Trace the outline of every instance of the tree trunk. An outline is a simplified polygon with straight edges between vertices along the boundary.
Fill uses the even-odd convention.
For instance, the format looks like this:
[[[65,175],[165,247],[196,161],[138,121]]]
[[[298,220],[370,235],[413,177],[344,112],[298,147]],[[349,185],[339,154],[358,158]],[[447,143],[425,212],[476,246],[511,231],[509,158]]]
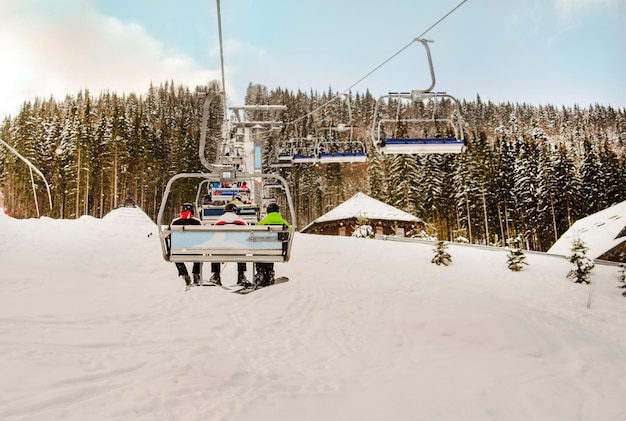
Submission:
[[[558,241],[558,237],[557,226],[555,211],[554,204],[551,191],[550,192],[550,204],[552,216],[552,220],[554,233],[554,238],[555,242]]]
[[[486,197],[485,193],[484,184],[481,186],[482,194],[483,207],[484,217],[485,229],[486,241],[486,245],[489,245],[490,243],[489,225],[487,209],[486,201]]]
[[[473,243],[472,235],[471,222],[471,217],[470,213],[469,200],[467,190],[466,188],[464,193],[466,200],[466,211],[467,215],[468,233],[468,239],[470,243]]]
[[[90,172],[88,169],[86,172],[86,180],[85,191],[84,196],[85,194],[84,200],[85,204],[84,205],[84,213],[82,214],[88,215],[89,213],[89,200],[90,180]]]
[[[81,161],[81,150],[79,145],[78,148],[78,156],[76,174],[76,188],[75,211],[75,218],[77,218],[81,215],[79,214],[80,208],[80,178],[82,162]]]
[[[118,182],[117,177],[118,179],[117,168],[118,163],[117,160],[117,150],[115,150],[114,154],[113,169],[112,167],[113,175],[113,183],[112,196],[110,202],[112,204],[111,208],[114,209],[117,207],[117,186]]]
[[[502,220],[502,211],[500,207],[500,204],[498,204],[497,207],[499,224],[500,228],[501,242],[502,240],[503,244],[506,244],[506,238],[508,237],[505,237],[504,226]]]

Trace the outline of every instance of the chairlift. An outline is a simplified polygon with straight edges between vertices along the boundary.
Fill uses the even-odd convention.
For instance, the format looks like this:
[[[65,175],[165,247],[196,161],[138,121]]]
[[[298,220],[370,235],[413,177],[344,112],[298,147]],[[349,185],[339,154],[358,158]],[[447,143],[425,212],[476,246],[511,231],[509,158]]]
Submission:
[[[288,142],[291,146],[291,160],[293,164],[313,164],[318,162],[319,141],[318,137],[310,136],[293,138]]]
[[[432,83],[425,89],[406,92],[392,92],[379,98],[375,105],[372,129],[372,140],[376,149],[383,154],[417,154],[440,153],[462,153],[465,149],[465,143],[459,102],[452,96],[444,92],[434,92],[435,78],[431,55],[427,40],[417,39],[426,49]],[[394,102],[398,105],[395,117],[381,115],[382,105]],[[446,100],[452,101],[453,109],[450,115],[441,116],[442,103]],[[428,118],[419,116],[419,102],[431,108],[431,114]],[[429,132],[431,136],[422,136]]]
[[[284,155],[279,155],[278,159],[273,161],[269,164],[271,168],[287,168],[292,167],[293,163],[291,155],[287,155],[283,154]]]
[[[321,144],[319,155],[319,162],[323,164],[332,163],[350,163],[367,162],[367,156],[365,146],[362,142],[353,140],[348,141],[339,141],[333,142],[335,147],[334,151],[330,151],[331,148],[326,141]]]
[[[351,107],[349,95],[345,94],[348,98],[347,104],[348,108],[349,120],[347,124],[343,123],[328,127],[326,138],[320,141],[318,146],[319,154],[319,162],[323,164],[330,163],[358,163],[367,161],[367,152],[365,144],[359,140],[355,140],[353,136],[352,115]],[[343,135],[347,133],[347,136]]]
[[[261,168],[254,172],[243,172],[236,165],[223,161],[218,163],[208,165],[208,172],[178,174],[170,178],[166,186],[157,218],[162,250],[165,260],[173,262],[285,262],[289,260],[293,234],[284,227],[270,227],[257,225],[261,215],[260,210],[266,207],[261,192],[255,192],[255,186],[260,186],[267,181],[279,185],[289,212],[285,212],[295,229],[296,225],[296,218],[287,181],[277,174],[261,172]],[[202,220],[202,225],[194,226],[181,226],[169,225],[163,219],[169,196],[179,180],[195,179],[198,183],[195,205],[198,210],[197,215]],[[245,204],[236,208],[240,218],[247,222],[248,226],[215,225],[224,211],[224,206],[236,197],[240,195]],[[246,131],[245,143],[252,142],[249,131]],[[206,162],[206,158],[201,155],[201,161]],[[199,151],[205,151],[202,146]]]
[[[289,261],[293,234],[284,227],[259,226],[260,210],[266,206],[250,203],[238,206],[237,214],[249,224],[245,226],[225,225],[215,225],[224,211],[224,206],[233,195],[243,193],[241,188],[211,187],[211,200],[207,201],[201,199],[197,195],[195,206],[203,225],[196,226],[184,225],[171,225],[163,220],[169,196],[179,180],[198,179],[199,190],[204,190],[204,186],[223,185],[221,173],[182,173],[171,177],[166,186],[157,218],[162,251],[165,260],[171,262],[285,262]],[[253,174],[246,176],[251,180],[270,180],[281,185],[282,196],[287,205],[291,222],[295,229],[296,219],[287,181],[275,174]],[[239,175],[237,179],[241,180],[243,176]]]

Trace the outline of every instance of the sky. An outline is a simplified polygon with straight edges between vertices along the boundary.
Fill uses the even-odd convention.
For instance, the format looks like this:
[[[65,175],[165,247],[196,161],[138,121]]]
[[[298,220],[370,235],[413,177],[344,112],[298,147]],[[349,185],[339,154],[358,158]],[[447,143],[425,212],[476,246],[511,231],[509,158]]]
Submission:
[[[626,408],[626,303],[615,266],[595,265],[590,286],[573,283],[565,277],[572,266],[565,258],[536,253],[525,255],[527,264],[519,273],[508,270],[506,251],[450,244],[451,266],[432,265],[434,244],[296,234],[289,263],[275,265],[277,276],[287,276],[289,281],[242,296],[217,287],[195,287],[187,291],[173,264],[163,260],[155,224],[138,208],[119,208],[100,219],[84,216],[75,220],[10,218],[0,211],[0,417],[4,421],[126,421],[348,420],[533,421],[575,420],[590,421],[622,419]],[[221,274],[226,287],[236,282],[236,264],[227,264]]]
[[[425,51],[421,44],[412,41],[418,36],[435,41],[430,44],[436,76],[435,90],[446,92],[460,100],[480,98],[497,102],[586,106],[597,104],[626,108],[626,3],[622,0],[440,0],[338,0],[222,0],[221,9],[226,90],[230,106],[241,105],[249,83],[298,91],[369,91],[377,97],[389,92],[428,88],[430,81]],[[94,95],[106,91],[146,93],[150,83],[159,84],[169,80],[194,88],[221,79],[216,0],[46,0],[2,0],[0,7],[0,116],[17,115],[23,102],[51,96],[60,99],[86,88]],[[457,6],[461,5],[436,26],[429,28]]]

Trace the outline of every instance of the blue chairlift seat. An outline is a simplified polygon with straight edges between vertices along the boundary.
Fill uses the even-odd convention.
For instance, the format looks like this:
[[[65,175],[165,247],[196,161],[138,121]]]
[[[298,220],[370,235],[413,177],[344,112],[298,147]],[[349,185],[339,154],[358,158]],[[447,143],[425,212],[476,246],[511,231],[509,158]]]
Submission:
[[[367,162],[367,155],[362,152],[335,152],[333,153],[320,153],[319,162],[322,163],[346,163]]]
[[[291,160],[278,160],[270,163],[270,167],[275,168],[282,168],[291,167],[293,164]]]
[[[318,162],[318,158],[316,155],[312,154],[294,154],[292,158],[292,162],[295,163],[314,163]]]
[[[385,138],[381,139],[381,148],[383,153],[392,154],[409,154],[432,153],[462,153],[465,147],[465,142],[453,137],[439,138]]]

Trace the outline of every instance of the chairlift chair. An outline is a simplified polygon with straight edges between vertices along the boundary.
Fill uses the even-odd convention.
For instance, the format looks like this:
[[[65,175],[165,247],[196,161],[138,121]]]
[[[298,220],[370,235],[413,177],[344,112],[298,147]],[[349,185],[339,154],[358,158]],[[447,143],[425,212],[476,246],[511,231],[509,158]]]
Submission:
[[[440,153],[460,153],[466,150],[459,103],[454,97],[444,92],[434,92],[435,78],[431,55],[427,40],[417,39],[425,48],[428,60],[431,78],[431,83],[426,89],[391,93],[379,97],[375,105],[372,129],[372,140],[375,147],[381,154],[417,154]],[[415,109],[418,102],[431,103],[432,107],[431,117],[426,118],[410,114],[408,110]],[[391,103],[389,101],[397,101],[397,111],[395,118],[381,116],[382,105]],[[443,125],[453,132],[454,136],[437,134],[433,136],[418,136],[426,130],[437,131],[439,125]],[[439,115],[440,101],[450,100],[454,108],[450,115],[444,116]],[[386,133],[395,131],[399,126],[403,126],[406,135],[394,137],[387,136]]]
[[[157,223],[163,256],[168,262],[285,262],[289,261],[293,234],[286,227],[266,226],[257,225],[259,214],[259,207],[254,205],[239,207],[240,217],[250,224],[245,226],[231,225],[214,225],[223,212],[224,205],[195,203],[197,209],[201,210],[200,217],[203,225],[171,225],[163,220],[169,197],[178,180],[189,179],[197,179],[199,186],[212,185],[222,179],[220,173],[182,173],[171,177],[166,186],[157,218]],[[280,183],[292,225],[296,226],[295,212],[286,180],[275,174],[253,174],[254,179],[270,180],[274,183]]]

